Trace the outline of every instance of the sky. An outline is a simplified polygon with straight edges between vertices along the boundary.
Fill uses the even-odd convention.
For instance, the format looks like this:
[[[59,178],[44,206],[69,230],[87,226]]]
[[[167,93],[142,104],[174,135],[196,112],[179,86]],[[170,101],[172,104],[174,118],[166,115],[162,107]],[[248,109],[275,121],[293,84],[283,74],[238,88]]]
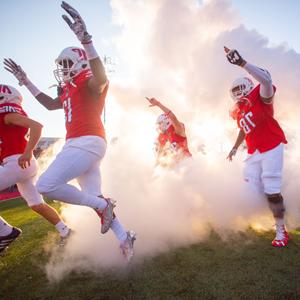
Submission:
[[[47,0],[43,1],[35,0],[22,1],[18,0],[1,0],[0,5],[1,12],[5,12],[2,16],[2,42],[0,52],[1,59],[11,57],[21,65],[31,80],[43,91],[54,97],[56,93],[54,89],[47,88],[56,82],[52,73],[55,67],[54,61],[62,49],[72,45],[76,46],[80,45],[75,36],[61,18],[63,11],[60,7],[60,1],[54,0]],[[292,0],[283,1],[279,0],[250,1],[238,0],[230,1],[234,14],[247,29],[254,30],[269,39],[269,46],[276,46],[282,44],[300,53],[300,41],[297,30],[300,26],[300,2]],[[68,2],[79,11],[86,22],[88,30],[93,36],[94,43],[101,57],[106,55],[112,58],[115,65],[107,67],[113,70],[109,75],[111,81],[126,82],[131,71],[131,67],[122,56],[122,49],[118,49],[116,41],[125,27],[116,19],[116,11],[112,8],[110,0],[89,0],[85,1],[73,0]],[[3,69],[0,81],[7,84],[17,87],[24,97],[24,106],[31,117],[41,122],[44,126],[43,136],[65,136],[63,111],[49,112],[37,103],[26,89],[18,86],[14,77]],[[124,1],[130,3],[139,3],[148,1]],[[110,108],[108,103],[108,114]]]

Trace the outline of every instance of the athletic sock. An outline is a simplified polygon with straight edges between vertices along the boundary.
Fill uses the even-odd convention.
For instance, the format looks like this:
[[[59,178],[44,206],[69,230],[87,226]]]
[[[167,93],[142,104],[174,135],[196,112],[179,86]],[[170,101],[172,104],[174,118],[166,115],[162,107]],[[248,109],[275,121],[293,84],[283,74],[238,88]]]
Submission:
[[[124,228],[118,219],[115,217],[112,222],[111,226],[111,230],[112,230],[117,238],[120,242],[124,242],[126,240],[127,236],[127,234]]]
[[[63,221],[59,221],[61,222],[58,222],[55,226],[57,230],[60,234],[61,237],[63,237],[67,236],[70,230],[70,228],[68,228],[68,227]]]

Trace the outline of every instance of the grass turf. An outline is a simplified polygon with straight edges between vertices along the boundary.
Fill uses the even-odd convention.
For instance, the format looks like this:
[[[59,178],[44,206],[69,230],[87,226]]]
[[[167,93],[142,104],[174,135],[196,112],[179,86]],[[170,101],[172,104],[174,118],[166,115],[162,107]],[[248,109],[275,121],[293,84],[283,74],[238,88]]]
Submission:
[[[0,299],[6,300],[31,299],[146,299],[300,299],[300,254],[299,250],[300,236],[298,232],[291,232],[292,239],[288,247],[281,249],[274,248],[270,245],[274,232],[269,232],[258,234],[250,230],[245,233],[234,235],[226,241],[222,241],[216,233],[212,233],[206,241],[184,248],[180,248],[153,258],[146,259],[143,263],[133,267],[126,273],[103,273],[96,275],[92,273],[73,273],[58,283],[50,284],[47,280],[43,267],[47,261],[47,254],[42,250],[49,231],[54,231],[53,227],[30,210],[20,199],[0,203],[0,214],[9,222],[23,230],[23,234],[10,248],[5,257],[0,258]],[[58,204],[50,202],[54,207],[59,208]]]

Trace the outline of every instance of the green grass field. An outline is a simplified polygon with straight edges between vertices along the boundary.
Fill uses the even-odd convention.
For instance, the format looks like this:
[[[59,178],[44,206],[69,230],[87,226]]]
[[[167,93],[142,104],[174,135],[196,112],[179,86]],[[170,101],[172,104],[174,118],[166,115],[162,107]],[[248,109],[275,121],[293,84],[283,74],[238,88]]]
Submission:
[[[43,267],[47,261],[47,254],[42,249],[49,232],[55,230],[27,207],[20,199],[0,203],[0,213],[5,219],[23,230],[23,234],[10,248],[5,257],[0,258],[0,300],[19,299],[135,299],[300,299],[300,234],[295,231],[291,233],[292,240],[287,248],[283,249],[272,248],[270,242],[273,237],[273,232],[258,234],[251,230],[234,236],[225,242],[214,233],[204,242],[185,248],[181,248],[147,260],[137,265],[133,265],[129,271],[103,273],[96,275],[92,273],[79,274],[73,273],[59,283],[50,284],[47,279]],[[58,203],[49,203],[58,209]]]

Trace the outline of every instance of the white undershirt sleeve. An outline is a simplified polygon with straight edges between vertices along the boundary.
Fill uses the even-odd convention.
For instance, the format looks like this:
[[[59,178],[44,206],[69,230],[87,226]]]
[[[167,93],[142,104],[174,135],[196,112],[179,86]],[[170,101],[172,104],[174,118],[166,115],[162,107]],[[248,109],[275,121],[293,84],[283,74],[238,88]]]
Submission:
[[[251,75],[261,84],[260,89],[260,96],[264,98],[270,98],[274,95],[274,91],[273,87],[272,80],[270,73],[266,70],[260,68],[247,62],[243,68]]]

